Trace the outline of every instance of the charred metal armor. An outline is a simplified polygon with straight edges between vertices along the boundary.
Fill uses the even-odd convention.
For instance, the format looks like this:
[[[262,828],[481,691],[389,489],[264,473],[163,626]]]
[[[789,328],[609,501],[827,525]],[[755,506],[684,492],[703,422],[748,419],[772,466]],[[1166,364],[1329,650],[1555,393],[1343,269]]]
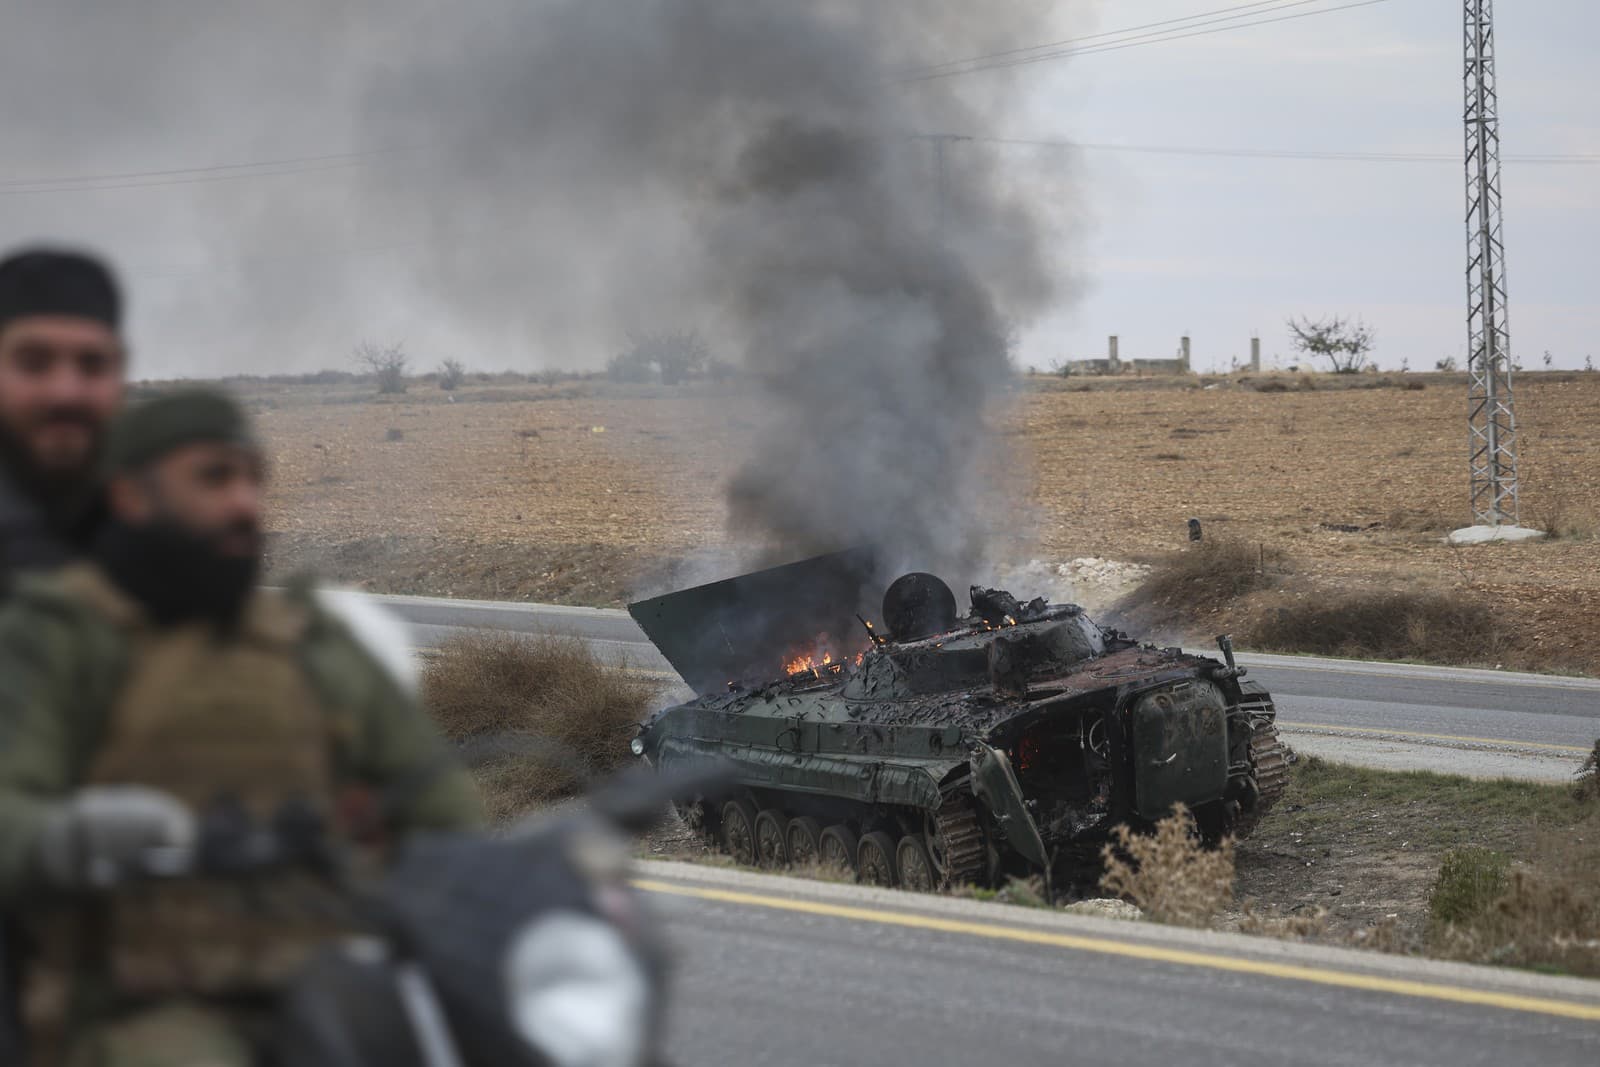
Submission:
[[[730,765],[739,786],[723,795],[683,798],[684,814],[741,860],[768,864],[818,855],[851,861],[865,879],[916,885],[995,881],[1036,870],[1072,878],[1073,859],[1120,823],[1149,824],[1185,804],[1207,834],[1244,833],[1285,787],[1287,767],[1270,695],[1232,663],[1143,643],[1092,622],[1078,606],[1019,601],[1004,591],[973,588],[969,615],[955,619],[950,591],[929,574],[907,576],[890,585],[882,610],[892,634],[838,639],[872,588],[858,557],[825,557],[634,604],[631,613],[699,696],[651,716],[634,742],[634,751],[661,769],[714,760]],[[789,587],[800,595],[765,599]]]

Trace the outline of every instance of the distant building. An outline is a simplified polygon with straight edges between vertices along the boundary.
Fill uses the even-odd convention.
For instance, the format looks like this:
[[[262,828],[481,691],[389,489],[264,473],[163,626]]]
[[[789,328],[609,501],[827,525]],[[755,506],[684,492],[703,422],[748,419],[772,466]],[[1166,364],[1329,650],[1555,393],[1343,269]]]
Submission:
[[[1142,376],[1173,376],[1189,374],[1191,370],[1190,359],[1190,337],[1181,338],[1179,352],[1175,358],[1165,359],[1136,359],[1124,361],[1120,359],[1118,337],[1113,335],[1108,338],[1108,352],[1105,358],[1067,361],[1066,366],[1069,375],[1116,376],[1131,374]]]

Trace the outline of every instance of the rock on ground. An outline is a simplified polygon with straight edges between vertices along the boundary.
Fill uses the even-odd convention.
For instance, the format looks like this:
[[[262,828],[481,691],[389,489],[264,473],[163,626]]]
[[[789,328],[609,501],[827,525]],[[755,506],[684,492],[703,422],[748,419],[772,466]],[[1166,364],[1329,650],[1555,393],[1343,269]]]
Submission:
[[[1520,541],[1538,539],[1546,536],[1544,531],[1513,525],[1481,525],[1481,524],[1455,530],[1449,534],[1447,540],[1450,544],[1461,545],[1479,544],[1497,541]]]
[[[1137,921],[1143,918],[1142,910],[1130,902],[1115,898],[1096,898],[1073,903],[1062,908],[1067,913],[1103,918]]]

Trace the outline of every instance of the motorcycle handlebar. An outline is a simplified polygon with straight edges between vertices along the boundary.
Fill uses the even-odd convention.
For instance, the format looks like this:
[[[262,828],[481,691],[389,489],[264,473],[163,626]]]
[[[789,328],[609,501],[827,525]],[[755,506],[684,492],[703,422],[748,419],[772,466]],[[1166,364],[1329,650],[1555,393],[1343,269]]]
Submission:
[[[106,888],[132,881],[165,880],[193,877],[247,878],[293,867],[335,877],[341,869],[339,848],[327,838],[324,820],[299,805],[289,804],[265,825],[253,820],[235,805],[223,803],[204,813],[192,844],[146,848],[131,864],[105,864],[91,872],[93,884]],[[644,767],[617,776],[594,791],[582,820],[597,820],[619,832],[636,835],[649,829],[658,822],[671,800],[724,790],[733,782],[729,767],[718,762],[700,762],[688,767],[655,771]],[[550,829],[549,822],[529,823],[525,833],[537,838]]]

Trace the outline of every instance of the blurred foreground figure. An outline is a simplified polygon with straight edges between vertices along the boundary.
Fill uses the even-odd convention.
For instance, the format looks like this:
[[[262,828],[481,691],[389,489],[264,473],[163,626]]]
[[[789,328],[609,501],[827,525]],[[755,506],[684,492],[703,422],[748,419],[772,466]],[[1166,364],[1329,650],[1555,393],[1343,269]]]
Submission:
[[[83,554],[100,520],[97,467],[107,424],[121,406],[126,357],[120,337],[121,299],[114,277],[100,261],[78,253],[38,249],[14,254],[0,261],[0,590],[9,585],[16,572],[56,567]]]
[[[464,827],[479,821],[477,796],[406,688],[310,590],[264,591],[256,587],[262,547],[263,456],[243,412],[223,394],[193,390],[160,398],[126,413],[111,430],[105,451],[107,520],[88,561],[21,582],[0,616],[0,906],[19,916],[28,939],[23,999],[32,1063],[89,1067],[250,1065],[275,992],[338,927],[307,904],[307,879],[291,872],[242,884],[200,876],[140,883],[125,876],[157,853],[188,848],[219,811],[253,824],[271,825],[293,811],[360,855],[380,856],[397,838],[418,829]]]
[[[55,568],[82,555],[102,518],[97,465],[106,425],[122,402],[126,359],[119,333],[122,301],[110,270],[91,256],[48,249],[29,249],[0,259],[0,597],[7,595],[18,573]],[[18,1023],[9,1010],[15,999],[15,961],[5,948],[10,934],[0,922],[0,1064],[20,1061]]]

